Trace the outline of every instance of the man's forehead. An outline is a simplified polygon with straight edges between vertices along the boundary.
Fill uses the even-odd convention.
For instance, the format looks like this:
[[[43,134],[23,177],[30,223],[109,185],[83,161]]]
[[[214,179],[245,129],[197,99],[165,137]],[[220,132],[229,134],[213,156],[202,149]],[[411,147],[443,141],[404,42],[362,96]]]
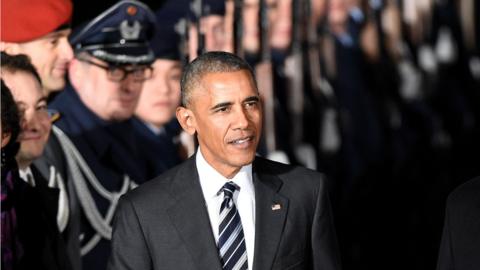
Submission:
[[[44,38],[61,37],[69,37],[67,36],[71,33],[71,29],[70,28],[66,28],[64,29],[58,30],[50,33],[44,36]]]
[[[2,71],[2,78],[5,82],[5,83],[10,89],[16,101],[19,97],[23,97],[25,96],[29,97],[33,97],[37,96],[39,100],[44,96],[40,84],[34,75],[27,72],[21,71],[12,72],[6,71]],[[34,83],[31,85],[29,84]]]
[[[51,32],[45,35],[29,41],[25,42],[22,42],[25,44],[38,41],[44,41],[54,39],[64,38],[63,37],[67,38],[70,33],[71,33],[71,29],[69,28],[60,30],[52,32]]]

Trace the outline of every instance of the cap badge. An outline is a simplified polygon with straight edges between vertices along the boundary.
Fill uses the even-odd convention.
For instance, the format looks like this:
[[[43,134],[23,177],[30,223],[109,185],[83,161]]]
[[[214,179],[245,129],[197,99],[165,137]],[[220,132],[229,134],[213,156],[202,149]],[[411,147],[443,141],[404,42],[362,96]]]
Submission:
[[[134,6],[129,6],[127,9],[127,14],[131,15],[129,16],[134,16],[137,12],[137,8]]]
[[[139,38],[141,29],[142,28],[141,24],[137,21],[133,21],[133,25],[130,25],[128,21],[124,20],[120,25],[120,33],[123,39],[130,40],[134,40]]]

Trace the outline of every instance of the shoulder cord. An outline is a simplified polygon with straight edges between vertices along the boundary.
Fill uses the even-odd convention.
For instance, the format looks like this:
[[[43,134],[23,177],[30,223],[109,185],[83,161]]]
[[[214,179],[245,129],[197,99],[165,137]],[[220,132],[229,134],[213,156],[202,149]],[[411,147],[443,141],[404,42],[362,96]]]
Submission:
[[[54,166],[50,166],[49,171],[50,171],[49,178],[48,186],[52,188],[58,188],[59,190],[58,206],[57,219],[57,224],[60,232],[64,231],[68,223],[69,215],[69,203],[67,194],[65,186],[63,179],[60,174],[56,172],[56,168]]]
[[[124,179],[122,187],[119,192],[111,192],[105,189],[100,183],[67,135],[57,127],[53,126],[52,130],[57,136],[63,150],[64,150],[68,166],[72,174],[72,180],[77,191],[80,203],[89,222],[97,233],[81,250],[82,255],[86,254],[100,241],[102,237],[108,240],[111,240],[112,228],[110,225],[119,199],[125,192],[136,187],[136,183],[130,180],[129,175],[124,175]],[[86,179],[100,195],[111,202],[105,218],[100,214],[89,189],[86,183]]]

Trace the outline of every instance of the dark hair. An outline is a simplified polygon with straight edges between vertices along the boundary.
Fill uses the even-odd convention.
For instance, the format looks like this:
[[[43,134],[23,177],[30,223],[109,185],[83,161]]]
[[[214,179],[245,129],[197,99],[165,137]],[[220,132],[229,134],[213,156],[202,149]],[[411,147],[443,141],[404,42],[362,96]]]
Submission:
[[[233,72],[241,70],[246,70],[250,75],[256,87],[257,86],[255,76],[253,70],[247,62],[239,57],[231,53],[218,51],[213,51],[202,54],[186,66],[181,79],[181,87],[182,105],[185,106],[189,104],[192,93],[194,89],[199,87],[201,80],[206,74],[213,73]]]
[[[21,54],[15,55],[10,55],[4,52],[1,52],[1,58],[2,72],[5,71],[13,73],[19,72],[17,71],[25,72],[32,75],[37,79],[41,86],[41,80],[39,75],[35,68],[32,64],[29,57],[25,55]]]
[[[14,158],[18,151],[20,144],[16,141],[21,129],[20,124],[21,118],[16,104],[11,93],[9,88],[5,84],[3,80],[1,80],[1,116],[2,134],[10,133],[10,140],[6,146],[1,149],[2,155],[8,158]]]

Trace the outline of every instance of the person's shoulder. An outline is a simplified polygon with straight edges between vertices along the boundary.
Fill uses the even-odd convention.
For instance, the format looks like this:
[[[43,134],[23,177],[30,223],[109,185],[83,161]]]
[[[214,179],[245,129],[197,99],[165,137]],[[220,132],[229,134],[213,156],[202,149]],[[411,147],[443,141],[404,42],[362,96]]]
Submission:
[[[304,185],[309,185],[309,186],[322,184],[326,181],[324,175],[320,172],[306,168],[301,166],[286,164],[274,161],[256,156],[254,164],[254,169],[260,171],[261,173],[274,175],[280,178],[284,183],[288,183]]]
[[[477,204],[480,203],[480,176],[466,182],[462,184],[458,187],[452,192],[450,194],[448,198],[447,203],[449,207],[453,207],[457,209],[464,209]]]
[[[128,192],[124,195],[125,199],[130,201],[134,203],[150,203],[153,201],[157,202],[162,201],[166,201],[171,200],[171,188],[174,181],[181,181],[179,173],[187,169],[187,167],[191,166],[192,159],[190,159],[166,171],[160,175],[152,179],[147,181],[136,188]]]

